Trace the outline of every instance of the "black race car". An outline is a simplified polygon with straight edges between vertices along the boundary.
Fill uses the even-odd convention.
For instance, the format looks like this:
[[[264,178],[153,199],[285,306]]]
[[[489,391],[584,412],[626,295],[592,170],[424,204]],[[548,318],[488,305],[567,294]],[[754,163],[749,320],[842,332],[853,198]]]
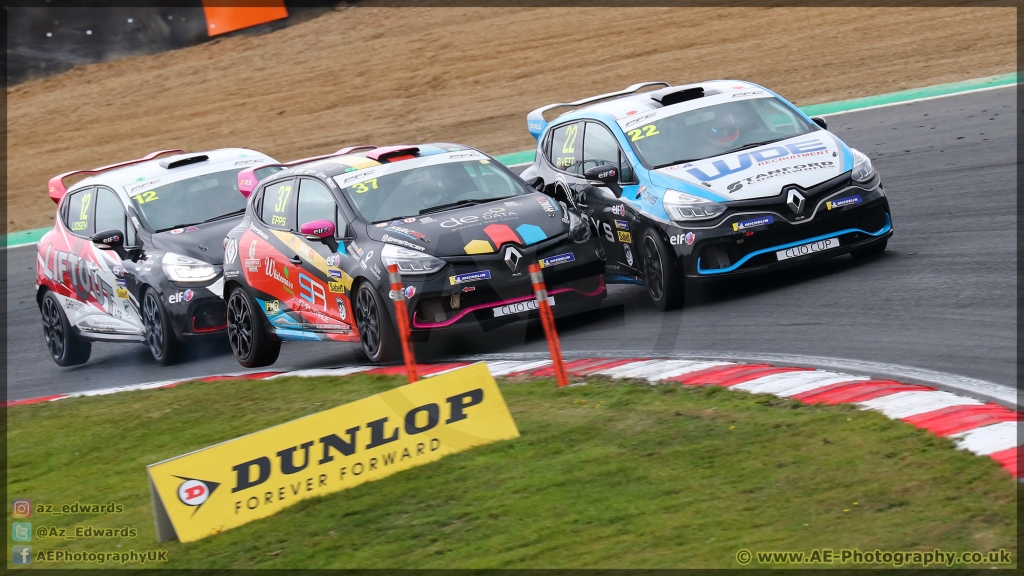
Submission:
[[[594,306],[605,296],[602,257],[583,218],[532,188],[490,156],[461,144],[437,143],[417,146],[353,147],[329,156],[290,163],[282,170],[257,183],[250,170],[239,174],[242,193],[250,193],[245,219],[225,238],[225,292],[229,341],[238,361],[247,368],[275,363],[283,340],[326,340],[360,342],[363,353],[374,363],[398,358],[400,353],[387,267],[397,263],[403,278],[413,337],[421,339],[431,331],[475,324],[491,327],[523,319],[536,309],[527,266],[537,261],[543,267],[553,310],[557,315]]]
[[[146,342],[155,360],[164,364],[174,362],[185,340],[205,336],[225,337],[226,317],[221,266],[224,234],[244,216],[245,201],[238,191],[238,173],[255,165],[265,165],[275,160],[261,153],[244,149],[225,149],[187,154],[177,150],[157,151],[143,158],[91,170],[69,172],[50,179],[49,195],[58,205],[55,227],[44,235],[37,246],[37,301],[42,315],[44,337],[52,359],[63,367],[87,362],[93,341]],[[67,189],[63,179],[82,175],[89,176]]]
[[[535,162],[521,174],[526,181],[583,211],[607,249],[607,281],[646,284],[651,300],[662,310],[682,305],[685,280],[745,274],[848,253],[858,257],[882,253],[893,230],[889,206],[879,176],[866,155],[849,147],[827,129],[823,118],[812,119],[768,89],[745,81],[721,80],[678,86],[652,81],[575,102],[545,106],[528,114],[528,130],[539,140]],[[566,106],[575,109],[547,122],[543,113]]]

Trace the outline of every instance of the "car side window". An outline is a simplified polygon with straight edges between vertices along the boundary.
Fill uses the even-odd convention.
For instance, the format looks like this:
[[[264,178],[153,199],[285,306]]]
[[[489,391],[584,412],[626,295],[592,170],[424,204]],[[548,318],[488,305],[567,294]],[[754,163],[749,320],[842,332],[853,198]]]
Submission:
[[[581,150],[582,144],[581,123],[570,123],[556,128],[553,130],[548,151],[548,158],[553,165],[561,170],[575,174],[582,174],[581,163]]]
[[[301,178],[299,182],[299,191],[297,211],[298,215],[297,220],[298,228],[306,223],[318,220],[327,220],[333,222],[336,230],[338,229],[337,206],[334,198],[327,187],[320,181],[308,178]]]
[[[614,137],[606,127],[600,124],[592,122],[586,122],[585,129],[583,151],[583,170],[596,166],[609,165],[619,168],[619,183],[632,183],[634,175],[632,167],[620,148]]]
[[[74,234],[84,236],[91,236],[95,231],[93,224],[93,216],[95,193],[95,188],[87,188],[71,193],[66,202],[66,207],[63,213],[65,226]]]
[[[620,183],[636,183],[634,170],[629,160],[624,153],[620,149],[619,154],[619,161],[620,175],[619,179]]]
[[[262,197],[262,203],[261,218],[265,223],[277,228],[295,229],[295,194],[293,193],[294,179],[287,179],[272,183],[265,187]]]
[[[136,246],[136,235],[134,227],[129,223],[123,206],[120,200],[112,190],[105,188],[97,188],[95,223],[94,227],[96,232],[100,232],[108,230],[119,230],[125,234],[125,246]]]

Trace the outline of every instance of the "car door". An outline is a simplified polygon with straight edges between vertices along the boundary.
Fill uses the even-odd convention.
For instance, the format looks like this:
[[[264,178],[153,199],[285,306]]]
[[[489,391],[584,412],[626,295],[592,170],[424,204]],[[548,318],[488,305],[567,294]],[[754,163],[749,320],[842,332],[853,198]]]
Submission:
[[[94,223],[96,188],[87,187],[69,193],[62,206],[60,214],[62,224],[69,234],[65,236],[61,234],[54,235],[51,242],[43,251],[43,276],[51,282],[51,288],[59,295],[71,324],[78,325],[86,318],[100,314],[109,315],[102,286],[97,286],[95,272],[99,269],[97,252],[90,239],[95,230]],[[111,285],[109,292],[114,293]]]
[[[586,211],[595,233],[605,244],[608,269],[616,273],[633,274],[637,272],[638,260],[634,244],[635,222],[632,217],[632,213],[620,199],[622,195],[636,188],[633,171],[612,134],[605,126],[597,122],[584,122],[584,130],[582,147],[581,172],[599,166],[615,167],[618,171],[618,181],[616,185],[606,186],[587,184],[582,189],[587,207]]]
[[[248,249],[248,257],[243,272],[250,286],[266,295],[267,299],[261,303],[267,315],[275,326],[286,326],[294,320],[283,313],[288,309],[295,310],[297,305],[296,286],[297,271],[301,269],[301,260],[287,242],[295,225],[295,178],[286,178],[266,184],[257,199],[253,208],[265,231],[266,248],[255,236],[247,247],[248,236],[244,237],[239,249],[244,255]],[[248,266],[251,261],[257,259],[256,266]]]
[[[101,250],[93,245],[92,248],[100,267],[98,275],[113,285],[112,300],[107,313],[142,330],[143,326],[139,312],[139,288],[136,267],[129,262],[124,262],[114,250]],[[95,232],[114,230],[120,231],[123,235],[125,249],[138,248],[137,231],[128,218],[123,203],[114,191],[105,187],[96,187],[95,219],[93,226]]]
[[[326,333],[333,339],[342,339],[352,331],[350,313],[351,307],[347,294],[352,284],[352,276],[342,268],[352,265],[343,241],[339,241],[347,226],[344,218],[339,218],[339,210],[336,199],[326,184],[317,178],[303,177],[298,180],[297,214],[296,223],[289,245],[294,247],[302,262],[301,268],[298,272],[297,305],[307,320],[309,329]],[[302,224],[328,220],[335,227],[335,236],[321,240],[307,239],[301,232]]]

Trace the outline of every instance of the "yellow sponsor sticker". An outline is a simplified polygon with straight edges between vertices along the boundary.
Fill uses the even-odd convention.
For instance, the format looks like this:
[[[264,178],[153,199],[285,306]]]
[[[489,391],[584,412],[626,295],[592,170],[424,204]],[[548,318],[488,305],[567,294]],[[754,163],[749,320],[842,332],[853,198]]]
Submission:
[[[631,243],[631,233],[627,231],[617,231],[619,241],[625,243]]]
[[[130,295],[128,289],[124,288],[116,288],[116,297],[122,299],[129,299]]]

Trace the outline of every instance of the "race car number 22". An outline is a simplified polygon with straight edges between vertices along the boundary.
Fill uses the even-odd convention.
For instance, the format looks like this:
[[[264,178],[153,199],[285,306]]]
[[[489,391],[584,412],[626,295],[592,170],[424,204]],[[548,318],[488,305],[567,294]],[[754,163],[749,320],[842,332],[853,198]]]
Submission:
[[[631,142],[634,142],[641,139],[658,134],[660,134],[653,123],[636,129],[630,130],[627,133]]]

